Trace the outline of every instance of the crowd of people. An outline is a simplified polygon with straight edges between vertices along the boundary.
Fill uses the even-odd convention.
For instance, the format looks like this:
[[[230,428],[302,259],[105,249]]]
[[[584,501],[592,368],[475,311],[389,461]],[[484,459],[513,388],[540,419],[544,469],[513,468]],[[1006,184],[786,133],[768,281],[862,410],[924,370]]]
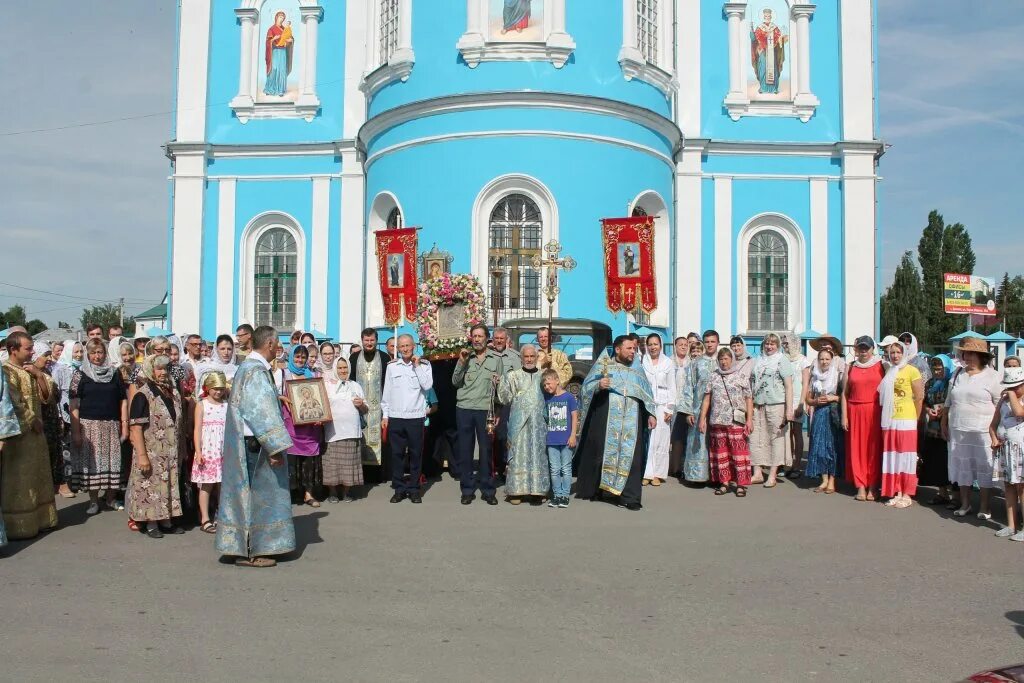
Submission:
[[[46,344],[15,328],[6,339],[0,387],[0,541],[31,538],[58,526],[55,497],[88,496],[87,515],[126,510],[129,528],[156,540],[193,526],[216,537],[216,548],[245,566],[274,566],[273,556],[294,549],[291,506],[356,502],[368,485],[390,483],[393,503],[422,503],[425,483],[447,471],[460,482],[460,503],[497,505],[500,486],[508,503],[568,507],[575,476],[576,499],[605,499],[632,511],[641,509],[642,490],[676,478],[688,486],[743,498],[755,483],[772,490],[783,479],[813,478],[816,494],[831,495],[847,481],[855,501],[880,501],[896,509],[911,507],[919,486],[935,487],[932,505],[945,505],[959,518],[974,512],[972,489],[979,488],[977,518],[991,521],[992,489],[1003,489],[1007,519],[995,535],[1024,542],[1021,502],[1024,483],[1024,370],[1013,356],[1000,374],[992,366],[993,355],[984,339],[967,338],[953,355],[926,356],[911,333],[876,341],[867,335],[856,339],[850,360],[841,341],[827,334],[811,341],[809,357],[795,334],[765,335],[755,356],[738,335],[724,346],[715,330],[675,338],[669,351],[658,334],[618,336],[608,354],[600,354],[575,394],[567,390],[574,369],[546,327],[537,331],[536,342],[513,349],[507,330],[475,325],[458,357],[429,360],[417,355],[414,336],[403,333],[381,345],[375,328],[363,330],[359,344],[338,344],[298,330],[283,344],[274,328],[244,325],[209,342],[195,334],[126,339],[121,328],[90,325],[85,340]]]

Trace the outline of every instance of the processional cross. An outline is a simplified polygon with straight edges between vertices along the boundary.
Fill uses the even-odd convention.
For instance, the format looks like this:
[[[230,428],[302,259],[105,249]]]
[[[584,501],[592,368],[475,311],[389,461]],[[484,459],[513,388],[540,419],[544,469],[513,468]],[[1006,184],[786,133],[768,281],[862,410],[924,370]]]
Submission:
[[[568,272],[574,269],[578,263],[570,256],[559,256],[562,246],[557,240],[551,240],[543,248],[544,255],[536,254],[533,258],[532,266],[538,269],[547,268],[545,283],[542,290],[546,297],[548,304],[548,335],[550,348],[554,349],[554,340],[552,326],[553,306],[560,291],[558,283],[558,271],[563,270]]]

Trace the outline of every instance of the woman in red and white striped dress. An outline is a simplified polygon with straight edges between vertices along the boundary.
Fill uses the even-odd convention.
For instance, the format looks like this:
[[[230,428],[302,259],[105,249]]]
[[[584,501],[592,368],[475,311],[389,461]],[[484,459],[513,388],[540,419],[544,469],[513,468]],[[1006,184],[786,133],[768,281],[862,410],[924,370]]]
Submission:
[[[917,481],[918,437],[918,422],[924,398],[924,383],[920,371],[909,363],[903,343],[896,342],[888,347],[890,366],[878,389],[882,412],[883,453],[882,460],[882,497],[890,498],[886,505],[891,507],[906,508],[912,504],[911,496],[916,493]]]

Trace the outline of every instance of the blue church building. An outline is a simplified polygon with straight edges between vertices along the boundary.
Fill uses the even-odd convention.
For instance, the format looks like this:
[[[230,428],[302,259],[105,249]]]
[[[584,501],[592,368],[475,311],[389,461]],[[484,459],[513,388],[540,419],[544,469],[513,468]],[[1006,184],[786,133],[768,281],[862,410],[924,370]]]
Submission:
[[[547,241],[556,238],[581,266],[562,277],[556,316],[598,319],[622,330],[626,322],[605,309],[600,218],[639,215],[654,217],[657,309],[635,321],[676,334],[713,327],[723,334],[760,335],[768,331],[827,332],[850,342],[858,335],[876,333],[878,292],[877,163],[884,149],[878,134],[875,1],[869,0],[179,0],[173,138],[165,147],[171,162],[169,327],[211,338],[244,322],[323,332],[338,340],[356,340],[361,327],[383,325],[372,233],[387,227],[418,226],[421,253],[435,244],[452,255],[451,271],[477,274],[500,319],[546,315],[542,278],[531,262]]]

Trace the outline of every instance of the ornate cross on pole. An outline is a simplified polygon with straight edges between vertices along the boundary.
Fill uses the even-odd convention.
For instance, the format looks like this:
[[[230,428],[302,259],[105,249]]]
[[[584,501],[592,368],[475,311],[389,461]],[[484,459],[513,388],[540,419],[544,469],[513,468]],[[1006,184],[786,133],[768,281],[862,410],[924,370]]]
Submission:
[[[548,328],[549,348],[554,349],[554,339],[552,327],[553,306],[560,291],[558,284],[558,271],[563,270],[568,272],[574,269],[578,263],[570,256],[559,256],[562,246],[557,240],[551,240],[544,246],[543,255],[538,254],[533,257],[533,266],[537,269],[546,268],[545,285],[542,290],[546,297],[548,304]]]

